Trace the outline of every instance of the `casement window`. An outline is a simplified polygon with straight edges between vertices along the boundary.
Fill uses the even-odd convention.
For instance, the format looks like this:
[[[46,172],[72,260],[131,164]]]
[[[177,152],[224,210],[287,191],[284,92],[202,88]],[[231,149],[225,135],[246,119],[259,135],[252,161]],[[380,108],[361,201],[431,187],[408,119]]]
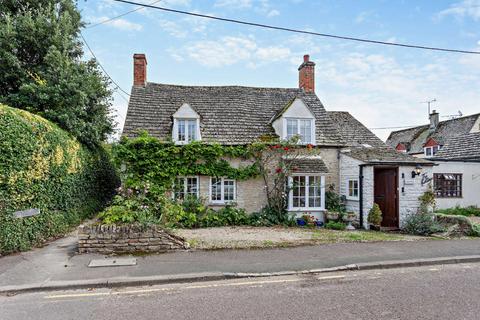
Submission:
[[[313,119],[306,119],[286,118],[286,139],[288,140],[294,137],[299,137],[299,143],[304,144],[309,144],[314,142],[314,123]]]
[[[176,134],[174,137],[174,141],[181,143],[188,143],[194,141],[199,140],[198,135],[198,119],[174,119],[175,123],[174,127],[176,128]]]
[[[175,182],[174,187],[174,199],[177,199],[181,200],[186,198],[187,197],[194,197],[198,198],[199,196],[199,178],[197,177],[178,177]]]
[[[323,210],[325,206],[325,180],[324,176],[314,175],[296,175],[288,178],[289,192],[289,210],[293,211],[316,210]]]
[[[210,201],[213,203],[226,203],[235,201],[236,197],[236,184],[235,180],[219,177],[211,177],[210,182]]]
[[[462,174],[442,173],[434,173],[434,190],[436,198],[462,198]]]
[[[433,146],[431,147],[424,147],[424,153],[426,157],[431,157],[437,154],[437,153],[441,148],[441,146]]]
[[[347,180],[347,199],[354,200],[358,200],[359,198],[359,183],[358,179],[351,179]]]

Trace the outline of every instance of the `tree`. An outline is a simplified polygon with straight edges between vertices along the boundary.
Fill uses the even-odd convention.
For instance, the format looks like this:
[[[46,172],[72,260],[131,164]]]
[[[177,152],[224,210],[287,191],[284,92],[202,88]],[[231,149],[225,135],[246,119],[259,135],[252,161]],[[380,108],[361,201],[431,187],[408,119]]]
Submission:
[[[38,114],[54,122],[71,133],[88,146],[93,147],[105,140],[109,134],[113,132],[114,122],[110,113],[112,92],[109,88],[110,81],[100,72],[98,64],[94,59],[82,60],[83,52],[79,37],[83,22],[74,0],[5,0],[0,2],[0,102]]]

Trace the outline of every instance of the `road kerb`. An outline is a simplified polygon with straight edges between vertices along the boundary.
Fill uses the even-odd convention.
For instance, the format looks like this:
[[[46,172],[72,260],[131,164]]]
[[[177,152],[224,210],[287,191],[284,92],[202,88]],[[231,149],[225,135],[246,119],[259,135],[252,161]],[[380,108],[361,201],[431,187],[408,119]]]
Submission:
[[[189,283],[232,279],[249,278],[272,277],[278,276],[301,275],[327,273],[360,270],[386,269],[391,268],[414,267],[434,265],[480,262],[480,255],[474,255],[472,256],[461,256],[421,259],[404,260],[382,261],[351,264],[335,267],[314,269],[298,271],[289,271],[254,273],[216,272],[170,275],[166,276],[132,277],[99,279],[64,281],[53,281],[24,285],[8,286],[0,287],[0,295],[11,295],[23,293],[97,288],[129,287],[138,286],[144,286],[179,283]]]

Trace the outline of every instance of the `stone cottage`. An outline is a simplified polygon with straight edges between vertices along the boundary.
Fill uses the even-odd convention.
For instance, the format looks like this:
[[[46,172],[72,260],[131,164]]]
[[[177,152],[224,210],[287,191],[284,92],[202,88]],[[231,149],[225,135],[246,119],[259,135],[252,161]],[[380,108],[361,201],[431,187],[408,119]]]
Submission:
[[[396,151],[385,144],[347,112],[327,112],[315,92],[315,65],[306,54],[299,68],[299,88],[268,88],[233,86],[184,86],[147,82],[147,60],[144,54],[134,54],[134,80],[123,132],[123,136],[134,137],[143,129],[161,140],[173,141],[178,144],[186,144],[192,141],[215,142],[225,145],[246,145],[270,137],[286,140],[296,137],[299,145],[309,146],[310,151],[295,158],[296,171],[289,176],[288,212],[299,215],[310,213],[322,221],[325,208],[325,189],[332,184],[340,194],[346,197],[349,210],[357,212],[360,223],[366,226],[366,216],[375,201],[379,204],[384,214],[384,227],[398,228],[407,214],[415,211],[418,206],[418,196],[428,188],[419,175],[430,175],[432,163]],[[183,193],[205,198],[210,206],[217,207],[233,202],[250,212],[260,211],[266,204],[265,183],[260,177],[244,181],[237,181],[223,177],[192,176],[177,178]],[[234,166],[242,165],[242,159],[233,159],[230,163]]]

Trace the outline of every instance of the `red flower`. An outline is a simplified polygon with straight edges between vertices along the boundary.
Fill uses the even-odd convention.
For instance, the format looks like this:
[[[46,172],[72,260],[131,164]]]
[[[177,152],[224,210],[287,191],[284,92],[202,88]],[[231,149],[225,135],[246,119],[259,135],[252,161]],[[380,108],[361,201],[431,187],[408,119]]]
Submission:
[[[282,168],[276,168],[276,173],[281,173],[282,172]]]
[[[284,147],[283,150],[288,151],[290,149],[288,147]]]
[[[312,149],[313,147],[313,145],[311,144],[307,144],[306,148],[307,146],[307,149]]]

